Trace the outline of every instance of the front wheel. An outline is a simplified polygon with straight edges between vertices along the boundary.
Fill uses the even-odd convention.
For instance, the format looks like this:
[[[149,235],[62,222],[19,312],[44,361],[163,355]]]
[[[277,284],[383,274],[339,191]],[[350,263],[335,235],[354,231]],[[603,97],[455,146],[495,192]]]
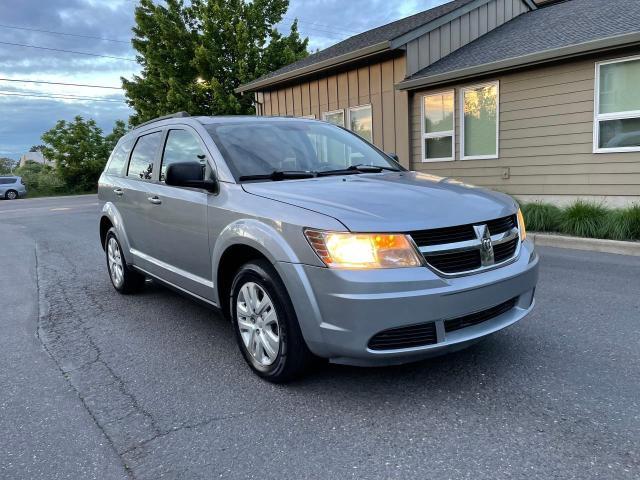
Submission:
[[[302,374],[314,359],[303,338],[296,315],[287,292],[276,271],[267,261],[258,260],[246,264],[238,271],[232,285],[231,312],[237,341],[244,358],[255,373],[267,380],[276,383],[286,382]]]

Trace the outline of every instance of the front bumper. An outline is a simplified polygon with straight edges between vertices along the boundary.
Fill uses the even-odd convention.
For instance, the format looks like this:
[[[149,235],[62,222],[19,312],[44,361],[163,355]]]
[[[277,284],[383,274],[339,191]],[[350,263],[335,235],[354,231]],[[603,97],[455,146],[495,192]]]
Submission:
[[[538,257],[531,241],[525,241],[516,260],[509,265],[477,274],[454,278],[441,278],[426,267],[362,271],[330,269],[298,264],[278,263],[277,267],[288,289],[306,341],[313,353],[339,363],[359,365],[380,365],[401,363],[460,349],[523,318],[534,306],[534,292],[538,277]],[[416,347],[388,350],[372,350],[368,346],[371,337],[384,330],[435,321],[438,343]],[[445,332],[444,321],[492,308],[513,298],[517,301],[512,309],[476,325],[449,332]]]

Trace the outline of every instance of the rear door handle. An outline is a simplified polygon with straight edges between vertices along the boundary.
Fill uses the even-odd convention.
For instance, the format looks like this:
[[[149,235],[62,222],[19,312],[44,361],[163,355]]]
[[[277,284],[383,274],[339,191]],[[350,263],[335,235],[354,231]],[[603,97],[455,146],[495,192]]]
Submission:
[[[152,197],[148,197],[148,200],[150,203],[158,205],[162,203],[162,201],[158,196],[154,196]]]
[[[113,190],[114,194],[118,196],[122,196],[124,192],[123,191],[121,188],[117,188]]]

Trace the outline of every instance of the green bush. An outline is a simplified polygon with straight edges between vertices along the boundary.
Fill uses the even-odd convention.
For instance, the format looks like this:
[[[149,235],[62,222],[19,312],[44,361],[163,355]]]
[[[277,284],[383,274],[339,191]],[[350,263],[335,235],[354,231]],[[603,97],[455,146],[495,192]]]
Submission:
[[[630,207],[619,209],[610,209],[600,204],[580,200],[569,206],[562,209],[550,204],[538,203],[521,204],[521,207],[528,231],[547,232],[556,232],[576,236],[591,238],[599,238],[628,241],[640,240],[640,204],[635,204]]]
[[[527,228],[532,231],[551,232],[558,231],[560,222],[561,210],[554,205],[535,202],[537,203],[533,203],[522,205],[522,211]]]
[[[602,238],[605,231],[605,224],[610,213],[605,207],[599,204],[579,200],[562,211],[560,217],[559,228],[560,232],[575,236],[595,238]]]

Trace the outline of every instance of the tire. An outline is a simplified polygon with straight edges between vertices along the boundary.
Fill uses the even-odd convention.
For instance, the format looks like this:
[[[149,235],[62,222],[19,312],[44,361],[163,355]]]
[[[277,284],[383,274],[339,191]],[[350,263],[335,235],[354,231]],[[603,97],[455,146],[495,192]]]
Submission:
[[[8,200],[15,200],[19,198],[18,192],[14,190],[8,190],[5,194],[5,198]]]
[[[243,357],[256,374],[264,379],[274,383],[283,383],[301,376],[314,361],[315,357],[309,350],[303,338],[295,312],[285,287],[272,265],[265,260],[256,260],[242,266],[237,273],[232,285],[230,310],[236,338]],[[251,298],[258,299],[252,303]],[[274,338],[278,340],[276,345]]]
[[[115,229],[112,226],[107,233],[105,240],[105,252],[109,277],[114,288],[121,294],[129,294],[138,292],[143,288],[145,281],[145,277],[128,266],[123,255],[121,246],[117,238]]]

